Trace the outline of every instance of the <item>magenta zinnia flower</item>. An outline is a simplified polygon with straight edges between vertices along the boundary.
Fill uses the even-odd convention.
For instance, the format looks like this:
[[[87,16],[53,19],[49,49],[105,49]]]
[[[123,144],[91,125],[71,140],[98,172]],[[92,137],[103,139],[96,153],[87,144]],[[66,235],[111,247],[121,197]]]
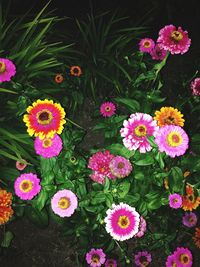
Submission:
[[[107,259],[105,263],[105,267],[117,267],[117,261],[113,259]]]
[[[143,113],[136,113],[131,115],[129,119],[124,121],[123,126],[125,127],[120,130],[120,132],[122,137],[124,137],[123,142],[125,147],[126,147],[130,150],[134,150],[139,149],[140,153],[145,153],[146,151],[150,151],[152,148],[147,139],[147,135],[148,136],[156,135],[155,134],[158,129],[157,122],[153,120],[153,119],[150,115]]]
[[[176,260],[176,258],[174,254],[170,255],[169,255],[166,262],[166,267],[177,267]]]
[[[132,169],[132,166],[129,160],[121,156],[117,156],[113,158],[109,165],[110,171],[111,169],[112,174],[118,178],[123,178],[127,176],[131,173]]]
[[[189,48],[191,43],[191,39],[188,38],[188,33],[187,31],[183,31],[181,27],[178,27],[178,29],[173,25],[167,25],[159,31],[159,36],[157,42],[159,43],[160,47],[166,50],[171,52],[171,54],[183,54],[187,52]]]
[[[115,239],[119,241],[123,241],[131,238],[137,234],[139,230],[140,216],[138,212],[132,207],[126,204],[122,203],[118,205],[113,204],[111,209],[108,209],[106,213],[107,213],[107,216],[104,221],[105,221],[106,225],[106,231]]]
[[[192,94],[196,96],[200,96],[200,78],[198,78],[194,79],[191,83],[191,86]]]
[[[36,137],[34,142],[34,146],[36,153],[37,154],[45,158],[50,158],[58,156],[60,152],[62,149],[62,140],[56,133],[53,138],[45,138],[42,140],[38,137]]]
[[[86,255],[86,260],[88,264],[92,267],[99,267],[103,264],[105,263],[106,257],[106,256],[102,249],[96,249],[92,248]]]
[[[104,102],[100,107],[100,111],[102,115],[102,116],[106,117],[110,117],[115,114],[116,108],[115,104],[111,102]]]
[[[75,211],[75,210],[78,206],[78,201],[76,196],[72,191],[66,189],[62,190],[61,190],[56,193],[51,200],[51,205],[53,212],[61,217],[70,217]]]
[[[151,52],[155,45],[155,42],[150,38],[144,38],[140,40],[139,45],[139,50],[142,52],[147,52],[147,53]]]
[[[16,161],[16,168],[21,171],[25,169],[27,165],[27,163],[24,159],[23,162],[19,161]]]
[[[12,76],[14,76],[16,73],[16,68],[13,62],[10,60],[2,58],[0,58],[0,82],[10,81]]]
[[[40,192],[41,188],[40,183],[40,179],[38,179],[37,175],[32,173],[23,173],[25,174],[21,174],[15,181],[14,185],[15,193],[20,199],[25,200],[30,200],[32,199]]]
[[[139,253],[135,254],[134,259],[135,265],[141,267],[148,266],[149,264],[152,260],[151,254],[149,252],[145,251],[140,251],[142,252],[137,252]]]
[[[192,266],[193,258],[191,252],[188,248],[180,247],[178,247],[174,253],[174,255],[176,259],[176,261],[177,267],[190,267]]]
[[[197,221],[198,219],[196,214],[192,212],[188,212],[187,214],[186,212],[182,219],[182,222],[185,226],[190,228],[195,226],[197,223]]]
[[[103,184],[106,176],[110,179],[114,179],[115,177],[111,172],[109,166],[109,165],[111,161],[114,157],[115,156],[109,153],[111,152],[106,150],[103,152],[98,152],[92,155],[89,160],[88,167],[94,171],[94,173],[89,176],[93,179],[93,180],[102,184]],[[104,179],[103,178],[104,176]]]
[[[186,133],[180,126],[171,125],[168,125],[161,127],[157,133],[156,132],[155,142],[158,146],[160,152],[164,152],[168,155],[173,158],[176,156],[179,156],[185,154],[186,150],[187,150],[188,146],[189,139]]]
[[[140,219],[139,230],[137,234],[136,233],[135,237],[140,238],[145,234],[147,228],[147,224],[145,219],[141,216]]]
[[[180,195],[176,193],[172,194],[170,194],[169,197],[169,206],[174,209],[177,209],[181,207],[182,205],[182,199],[181,195]]]
[[[151,50],[150,54],[153,60],[162,60],[166,57],[167,53],[167,51],[161,48],[159,44],[156,44],[154,48],[152,49],[154,50]]]

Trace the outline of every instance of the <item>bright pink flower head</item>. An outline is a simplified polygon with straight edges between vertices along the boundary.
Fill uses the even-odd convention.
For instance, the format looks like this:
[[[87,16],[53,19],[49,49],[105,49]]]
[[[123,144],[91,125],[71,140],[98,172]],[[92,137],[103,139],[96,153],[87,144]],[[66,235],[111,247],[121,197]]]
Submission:
[[[115,104],[111,102],[104,102],[100,107],[100,111],[102,115],[102,116],[106,117],[110,117],[115,114],[116,108]]]
[[[105,218],[106,230],[113,238],[119,241],[122,241],[127,240],[131,238],[137,234],[139,230],[140,216],[138,212],[132,207],[126,204],[122,203],[118,205],[113,204],[111,209],[108,209],[106,213],[107,213],[107,217]]]
[[[34,146],[36,153],[37,154],[45,158],[50,158],[58,156],[60,152],[62,149],[62,140],[56,133],[53,138],[45,138],[42,140],[38,137],[36,137],[34,142]]]
[[[168,125],[161,127],[157,133],[156,132],[155,142],[158,146],[160,152],[164,152],[168,155],[173,158],[177,156],[180,156],[184,154],[188,148],[189,139],[186,133],[180,126],[171,125]]]
[[[187,31],[183,31],[181,27],[178,27],[178,29],[173,25],[167,25],[159,31],[159,36],[157,42],[159,43],[160,47],[166,50],[171,52],[171,54],[183,54],[187,52],[189,48],[191,43],[191,39],[189,39]]]
[[[140,238],[145,234],[147,228],[147,224],[145,219],[141,216],[140,218],[139,231],[135,236],[135,237]]]
[[[10,81],[12,76],[13,77],[16,73],[16,68],[12,61],[7,59],[1,58],[0,59],[0,82]]]
[[[61,217],[69,217],[74,213],[78,206],[78,201],[76,195],[71,191],[66,189],[58,191],[52,198],[51,201],[51,205],[53,212]]]
[[[166,267],[177,267],[176,260],[176,258],[174,254],[170,255],[169,255],[166,262]]]
[[[93,172],[93,173],[89,175],[91,179],[95,182],[100,184],[104,184],[105,182],[105,175],[102,174],[96,171]]]
[[[174,209],[177,209],[181,207],[182,205],[182,199],[181,195],[180,195],[176,193],[172,194],[170,194],[169,197],[169,206]]]
[[[102,266],[103,263],[104,265],[106,258],[106,256],[102,249],[96,249],[92,248],[86,255],[86,260],[88,264],[92,267],[98,267]]]
[[[23,162],[19,161],[16,161],[16,168],[21,171],[25,169],[27,165],[26,161],[24,159]]]
[[[94,180],[102,180],[101,184],[102,182],[103,184],[102,176],[97,177],[97,174],[103,175],[105,178],[106,176],[110,179],[114,179],[115,177],[111,172],[109,166],[109,165],[111,161],[114,157],[115,156],[109,153],[111,152],[106,150],[103,152],[98,152],[92,155],[89,160],[88,167],[89,168],[93,170],[95,175],[95,176],[90,177]]]
[[[195,226],[196,226],[197,222],[198,219],[196,214],[192,212],[188,212],[187,214],[186,212],[182,219],[183,226],[184,225],[187,227],[191,228]]]
[[[174,255],[176,259],[176,261],[177,267],[191,267],[193,262],[193,259],[191,251],[187,248],[182,247],[178,247],[174,253]]]
[[[30,200],[32,199],[40,192],[41,188],[40,183],[40,179],[38,179],[37,175],[32,173],[23,173],[25,174],[21,174],[15,181],[14,185],[15,193],[20,199],[25,200]]]
[[[139,49],[141,52],[145,52],[149,53],[153,50],[151,49],[154,49],[155,43],[151,38],[143,38],[145,39],[141,39],[139,43]]]
[[[166,57],[167,53],[167,51],[161,48],[159,44],[156,44],[153,50],[151,50],[150,54],[153,60],[162,60]]]
[[[113,259],[107,259],[105,263],[105,267],[117,267],[117,261]]]
[[[194,79],[191,83],[191,86],[192,94],[196,96],[200,96],[200,78],[198,78]]]
[[[148,266],[149,264],[150,262],[151,264],[152,259],[151,254],[149,252],[145,251],[140,251],[142,252],[137,252],[139,253],[135,254],[134,259],[135,265],[141,267]]]
[[[151,150],[152,148],[147,139],[147,135],[148,136],[156,135],[155,134],[159,127],[157,126],[157,122],[153,120],[153,119],[149,114],[141,113],[136,113],[131,115],[129,119],[124,121],[123,126],[125,127],[120,130],[120,132],[122,137],[124,137],[123,142],[125,147],[126,147],[130,150],[135,150],[139,149],[140,153],[146,153],[146,152]]]
[[[129,160],[121,156],[117,156],[113,158],[109,165],[109,167],[113,175],[118,178],[123,178],[127,176],[131,173],[132,169],[132,166]]]

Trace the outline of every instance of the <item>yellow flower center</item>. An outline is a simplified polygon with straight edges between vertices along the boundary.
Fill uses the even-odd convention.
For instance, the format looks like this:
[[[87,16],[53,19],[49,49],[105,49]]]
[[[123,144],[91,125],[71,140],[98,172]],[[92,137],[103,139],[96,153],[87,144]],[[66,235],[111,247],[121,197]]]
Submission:
[[[189,260],[190,262],[190,257],[186,254],[181,254],[180,257],[180,262],[183,264],[188,264]]]
[[[172,265],[172,267],[177,267],[177,266],[176,262],[173,262]]]
[[[177,31],[173,31],[171,34],[171,38],[176,41],[179,41],[183,39],[183,34],[181,32]]]
[[[128,217],[124,215],[125,216],[120,216],[118,220],[118,223],[119,227],[124,229],[128,228],[129,224],[130,226],[130,221]]]
[[[52,144],[52,140],[49,138],[45,138],[44,140],[43,138],[42,145],[45,149],[46,148],[50,147]]]
[[[169,146],[176,147],[182,144],[183,139],[182,138],[181,134],[178,132],[170,132],[167,137],[167,142]]]
[[[37,120],[39,124],[46,125],[50,124],[53,118],[52,114],[49,110],[45,109],[43,110],[38,112],[36,116]]]
[[[108,113],[111,109],[108,105],[105,109]]]
[[[164,119],[164,123],[169,125],[174,124],[175,118],[170,116],[168,116],[168,117]]]
[[[151,42],[149,41],[145,41],[143,44],[145,48],[149,48],[151,46]]]
[[[33,186],[32,182],[29,180],[23,180],[20,184],[19,189],[20,187],[20,190],[26,193],[32,190]]]
[[[5,63],[1,61],[0,62],[0,73],[4,73],[6,69]]]
[[[142,137],[147,135],[147,129],[145,125],[138,125],[134,130],[134,134],[138,137]]]
[[[100,258],[99,255],[95,254],[92,256],[92,263],[99,263]]]
[[[67,197],[63,197],[59,199],[61,200],[58,201],[58,207],[62,209],[67,209],[70,205],[70,201]]]
[[[117,166],[118,168],[119,169],[123,169],[125,165],[123,162],[119,162]]]

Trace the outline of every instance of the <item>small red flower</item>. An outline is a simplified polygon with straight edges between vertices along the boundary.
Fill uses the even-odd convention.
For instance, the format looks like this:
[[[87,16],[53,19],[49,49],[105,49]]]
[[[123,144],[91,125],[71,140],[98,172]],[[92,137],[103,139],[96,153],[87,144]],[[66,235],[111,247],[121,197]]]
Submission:
[[[80,67],[78,66],[72,66],[70,69],[70,73],[72,76],[76,76],[79,77],[82,73],[82,71]]]
[[[62,74],[57,74],[55,77],[55,82],[59,84],[63,82],[64,78]]]

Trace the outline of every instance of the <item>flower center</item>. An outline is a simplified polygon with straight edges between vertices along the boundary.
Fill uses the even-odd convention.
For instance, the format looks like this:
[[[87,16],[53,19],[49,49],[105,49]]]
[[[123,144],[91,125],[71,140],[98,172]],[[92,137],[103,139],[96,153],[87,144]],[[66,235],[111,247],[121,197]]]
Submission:
[[[125,166],[124,162],[119,162],[117,166],[118,169],[123,169]]]
[[[190,223],[194,223],[194,219],[191,217],[190,216],[189,221]]]
[[[111,109],[108,105],[105,109],[108,113]]]
[[[51,146],[52,144],[52,140],[49,138],[45,138],[42,142],[42,146],[45,148],[47,148]]]
[[[92,256],[92,263],[99,263],[100,258],[99,255],[95,254]]]
[[[173,262],[172,265],[172,267],[177,267],[177,266],[176,262]]]
[[[180,261],[182,264],[186,264],[190,261],[190,257],[186,254],[181,254],[180,257]]]
[[[134,134],[138,137],[142,137],[147,135],[147,129],[145,125],[138,125],[134,130]]]
[[[170,125],[168,124],[173,124],[174,122],[174,117],[169,116],[169,118],[168,116],[165,120],[164,118],[164,123]]]
[[[177,197],[176,199],[175,197],[173,200],[173,203],[177,203],[178,201]]]
[[[23,180],[20,185],[19,187],[21,191],[25,192],[26,193],[32,190],[33,186],[32,182],[29,180]]]
[[[36,117],[39,124],[46,125],[50,124],[53,118],[52,113],[48,110],[45,109],[37,113]]]
[[[148,266],[148,262],[146,257],[145,256],[141,256],[140,259],[141,266],[144,267]]]
[[[128,217],[124,215],[125,216],[120,216],[118,220],[118,224],[120,228],[126,229],[130,224],[130,221]]]
[[[58,201],[58,207],[62,209],[67,209],[70,205],[70,201],[67,197],[63,197],[59,199],[61,200]]]
[[[194,199],[194,194],[192,195],[187,196],[187,198],[188,198],[190,202],[194,202],[195,198]]]
[[[106,263],[108,263],[108,267],[114,267],[114,263],[113,260],[110,260]]]
[[[145,41],[143,45],[144,45],[145,48],[149,48],[151,46],[151,42],[149,41]]]
[[[168,134],[167,138],[167,142],[169,146],[176,147],[180,145],[181,145],[182,141],[182,137],[180,133],[176,132],[172,132]]]
[[[181,32],[177,31],[173,31],[171,34],[171,38],[175,41],[179,41],[183,39],[183,34]]]
[[[6,69],[5,63],[1,61],[0,62],[0,73],[4,73]]]
[[[76,159],[73,155],[71,158],[70,156],[70,161],[71,163],[75,163],[76,161]]]

